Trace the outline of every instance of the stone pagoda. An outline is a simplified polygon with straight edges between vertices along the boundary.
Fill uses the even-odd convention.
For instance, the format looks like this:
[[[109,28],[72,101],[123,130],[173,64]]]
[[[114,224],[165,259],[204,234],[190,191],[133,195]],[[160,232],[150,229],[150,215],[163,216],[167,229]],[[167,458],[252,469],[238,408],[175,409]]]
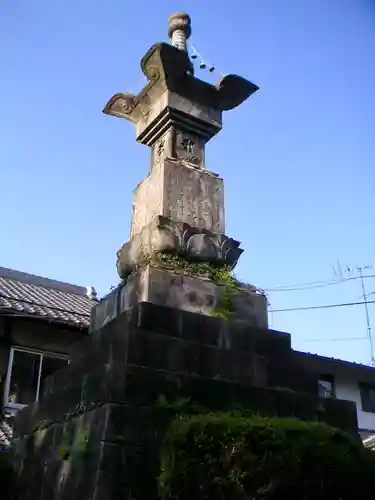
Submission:
[[[236,107],[257,90],[255,85],[235,75],[226,75],[215,87],[197,78],[185,47],[191,32],[189,15],[178,13],[169,18],[169,32],[173,44],[160,43],[153,46],[142,59],[141,66],[149,82],[138,95],[115,94],[104,108],[105,113],[130,120],[136,125],[137,140],[151,148],[151,170],[135,190],[130,239],[118,252],[117,267],[122,282],[94,308],[88,338],[72,349],[72,358],[68,367],[51,375],[45,382],[39,401],[17,413],[12,447],[19,485],[18,500],[141,500],[158,498],[157,479],[160,473],[160,452],[169,423],[176,413],[196,411],[228,411],[239,408],[270,416],[320,420],[357,435],[356,405],[345,401],[320,399],[315,376],[301,364],[301,358],[293,351],[289,334],[268,329],[265,297],[252,288],[235,283],[235,295],[229,293],[233,308],[231,318],[216,314],[234,284],[224,279],[235,265],[242,251],[237,241],[225,235],[222,179],[205,168],[205,143],[221,129],[223,112]]]
[[[152,46],[141,61],[141,67],[149,82],[138,95],[116,93],[105,106],[104,113],[131,121],[135,124],[137,141],[151,148],[150,171],[137,187],[134,196],[130,238],[117,253],[117,270],[126,287],[116,292],[122,296],[121,305],[123,310],[140,301],[176,307],[185,310],[210,314],[218,308],[222,288],[209,279],[195,276],[178,268],[178,257],[187,262],[203,262],[217,268],[233,269],[242,253],[239,242],[225,234],[224,199],[223,180],[216,174],[207,169],[205,162],[205,147],[207,142],[221,130],[223,113],[238,106],[258,90],[257,86],[243,78],[232,74],[224,76],[215,86],[194,76],[194,69],[187,50],[187,40],[191,34],[191,19],[186,13],[177,13],[169,17],[168,30],[171,43],[159,43]],[[249,287],[239,287],[234,306],[238,314],[263,327],[267,327],[267,305],[265,297]],[[155,265],[159,255],[175,257],[174,267]],[[108,303],[102,307],[102,322],[108,315]]]

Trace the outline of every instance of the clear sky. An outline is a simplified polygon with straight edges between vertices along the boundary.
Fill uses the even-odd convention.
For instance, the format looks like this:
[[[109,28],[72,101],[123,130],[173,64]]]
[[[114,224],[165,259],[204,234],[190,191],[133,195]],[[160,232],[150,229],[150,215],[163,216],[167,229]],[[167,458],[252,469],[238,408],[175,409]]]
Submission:
[[[102,114],[102,107],[115,92],[139,90],[144,82],[138,61],[153,43],[167,40],[167,16],[176,10],[186,10],[192,15],[193,33],[191,40],[201,54],[221,72],[241,74],[260,86],[260,91],[239,108],[225,114],[224,130],[207,146],[207,167],[223,176],[225,182],[227,234],[241,241],[245,250],[236,271],[238,277],[266,289],[298,283],[335,280],[333,265],[339,261],[343,267],[375,263],[375,168],[375,0],[302,0],[160,1],[6,0],[0,1],[0,183],[0,265],[83,285],[93,284],[102,296],[117,279],[115,264],[117,248],[129,238],[132,191],[148,170],[149,149],[136,143],[132,124]],[[270,315],[271,327],[290,332],[297,349],[363,362],[371,360],[363,306],[306,311],[276,312]],[[273,310],[362,300],[359,279],[310,290],[269,292]],[[367,293],[375,292],[375,278],[365,279]],[[373,319],[375,337],[375,307],[368,306]],[[366,273],[375,274],[375,267]]]

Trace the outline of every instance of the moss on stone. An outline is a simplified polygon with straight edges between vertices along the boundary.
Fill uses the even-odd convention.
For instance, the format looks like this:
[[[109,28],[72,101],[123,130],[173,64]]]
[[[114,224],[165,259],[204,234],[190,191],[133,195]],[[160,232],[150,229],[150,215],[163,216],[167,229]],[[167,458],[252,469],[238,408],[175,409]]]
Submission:
[[[240,285],[231,273],[231,268],[227,266],[216,266],[211,263],[202,261],[189,261],[179,256],[166,253],[157,253],[152,260],[151,263],[158,265],[162,265],[172,270],[188,274],[207,278],[213,281],[223,288],[220,296],[219,303],[213,311],[213,315],[222,319],[227,320],[234,319],[235,315],[233,299],[240,293]]]

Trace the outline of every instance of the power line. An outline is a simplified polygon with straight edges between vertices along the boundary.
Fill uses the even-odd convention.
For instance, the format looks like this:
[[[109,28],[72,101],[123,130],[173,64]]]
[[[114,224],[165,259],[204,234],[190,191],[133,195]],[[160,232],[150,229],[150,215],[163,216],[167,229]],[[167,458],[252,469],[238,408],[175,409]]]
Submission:
[[[264,289],[265,292],[273,292],[298,291],[307,290],[326,287],[354,280],[361,279],[361,276],[355,276],[351,277],[345,278],[339,280],[335,280],[311,282],[302,283],[293,285],[289,285],[272,288]],[[375,278],[375,275],[364,275],[362,279],[369,278]],[[310,286],[302,286],[304,285],[312,285]]]
[[[351,337],[347,338],[335,338],[331,339],[327,338],[321,339],[315,339],[299,340],[296,342],[331,342],[348,341],[367,340],[367,337]]]
[[[354,300],[353,298],[353,301],[357,301],[361,299],[363,299],[363,295],[361,294],[359,297],[358,294]],[[366,298],[370,296],[375,294],[375,292],[369,292],[371,293],[366,293]]]
[[[287,289],[292,289],[296,287],[302,287],[307,285],[309,286],[326,284],[331,283],[335,283],[339,280],[333,279],[329,280],[321,281],[304,282],[296,284],[288,285],[284,285],[267,289],[267,290],[271,291],[275,291]]]
[[[270,312],[274,313],[275,312],[284,312],[295,311],[310,310],[321,309],[334,308],[341,307],[354,306],[363,305],[365,304],[364,300],[359,302],[354,302],[335,304],[322,305],[312,306],[293,308],[271,310]],[[371,304],[375,303],[375,299],[371,301],[367,301],[367,304]]]

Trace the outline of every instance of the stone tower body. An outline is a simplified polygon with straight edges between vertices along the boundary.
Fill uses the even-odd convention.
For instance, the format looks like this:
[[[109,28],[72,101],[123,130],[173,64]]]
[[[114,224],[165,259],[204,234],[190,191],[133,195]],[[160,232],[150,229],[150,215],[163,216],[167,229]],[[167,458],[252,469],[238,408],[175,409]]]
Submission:
[[[176,307],[189,311],[210,314],[217,308],[222,290],[209,280],[195,277],[185,272],[176,279],[176,271],[160,266],[144,266],[148,262],[153,262],[158,255],[167,254],[192,262],[204,262],[213,266],[233,269],[242,253],[239,242],[225,234],[224,186],[221,177],[207,169],[205,162],[205,149],[207,142],[221,130],[223,113],[236,107],[257,91],[258,86],[236,75],[226,75],[214,86],[194,76],[194,69],[186,49],[186,41],[191,33],[190,17],[183,13],[177,13],[169,17],[168,32],[173,44],[159,43],[151,47],[141,61],[141,67],[149,82],[137,96],[120,92],[113,96],[105,106],[104,113],[131,121],[135,125],[137,141],[151,148],[150,171],[137,187],[134,194],[130,240],[124,244],[117,254],[117,270],[123,281],[129,283],[123,292],[122,308],[130,307],[137,300]],[[262,327],[267,327],[267,305],[265,297],[257,293],[254,288],[242,287],[234,303],[238,313]],[[128,279],[136,271],[136,278]]]

